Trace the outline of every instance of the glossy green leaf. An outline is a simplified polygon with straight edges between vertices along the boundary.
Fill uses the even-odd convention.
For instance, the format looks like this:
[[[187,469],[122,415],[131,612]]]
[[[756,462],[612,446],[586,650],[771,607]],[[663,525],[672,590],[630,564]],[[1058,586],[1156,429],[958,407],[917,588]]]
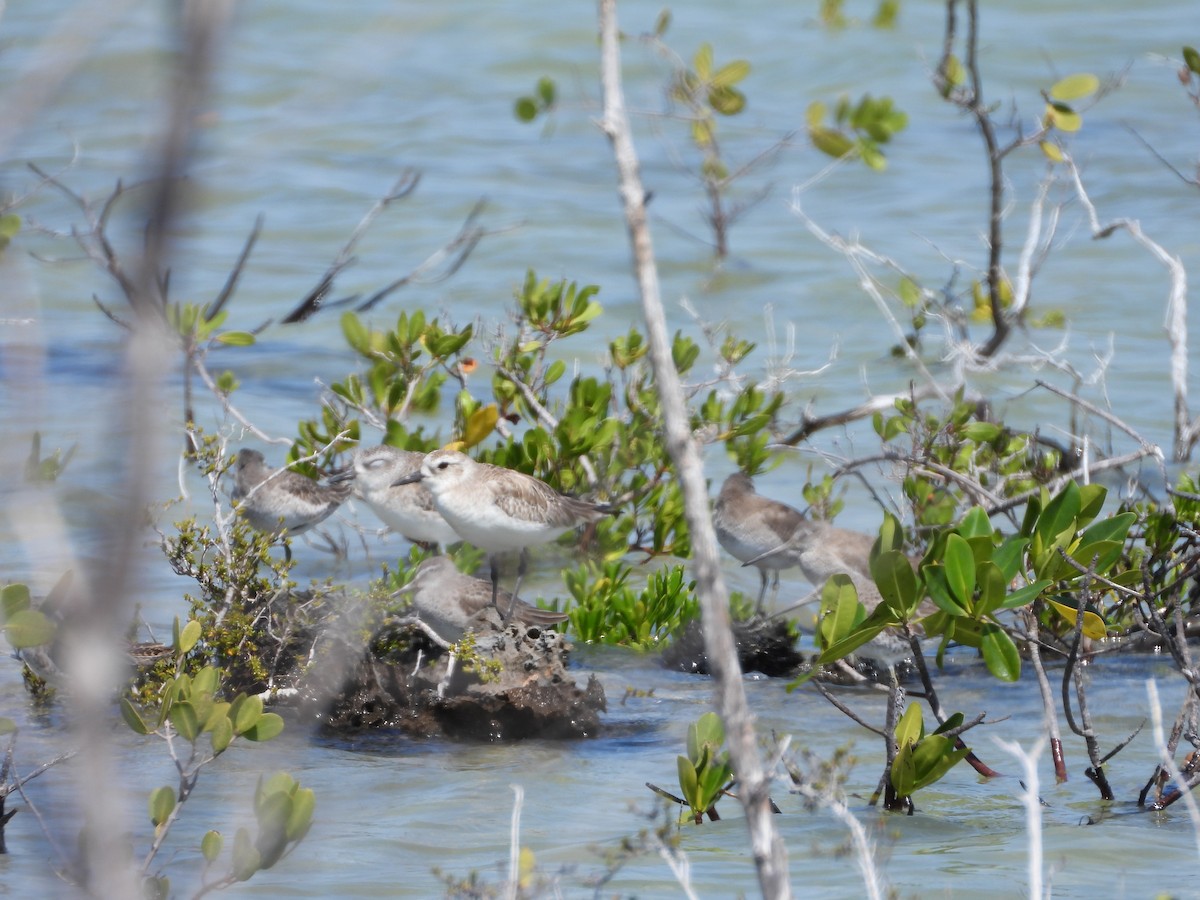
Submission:
[[[886,604],[897,619],[906,618],[916,607],[920,600],[916,578],[909,559],[898,550],[887,550],[871,561],[871,572],[876,584]]]
[[[991,538],[994,530],[986,511],[978,506],[974,506],[963,518],[956,530],[963,538],[984,537]],[[976,424],[991,424],[989,423],[972,423]]]
[[[690,760],[686,756],[677,756],[677,765],[679,784],[682,796],[694,810],[698,802],[698,782],[695,768]]]
[[[1049,91],[1051,97],[1060,101],[1067,101],[1076,100],[1090,95],[1096,92],[1100,85],[1099,79],[1091,73],[1077,73],[1065,77],[1054,84]]]
[[[891,783],[896,793],[902,797],[909,797],[916,789],[916,771],[913,759],[914,746],[910,744],[904,744],[899,749],[892,763],[890,774]]]
[[[968,609],[959,603],[951,591],[947,580],[944,565],[926,565],[923,570],[924,576],[929,595],[939,610],[953,617],[959,617],[968,615]]]
[[[992,562],[988,561],[980,565],[977,570],[976,578],[979,589],[979,594],[975,608],[975,615],[980,616],[987,615],[1000,608],[1007,598],[1008,594],[1008,582],[998,568]]]
[[[866,617],[865,609],[858,599],[857,591],[850,577],[841,573],[828,579],[822,589],[821,615],[818,628],[822,648],[830,647],[847,637]]]
[[[1031,602],[1054,582],[1049,579],[1041,579],[1009,593],[1001,604],[999,609],[1013,609],[1021,607]]]
[[[895,739],[898,746],[917,743],[922,737],[924,732],[921,709],[919,703],[913,702],[908,707],[897,723],[895,729]]]
[[[952,595],[959,605],[971,610],[976,580],[975,559],[971,547],[961,535],[951,533],[948,537],[944,556],[946,580]]]
[[[1005,630],[995,623],[988,622],[983,625],[980,649],[987,668],[992,675],[1001,681],[1014,682],[1020,678],[1021,661],[1017,647]]]

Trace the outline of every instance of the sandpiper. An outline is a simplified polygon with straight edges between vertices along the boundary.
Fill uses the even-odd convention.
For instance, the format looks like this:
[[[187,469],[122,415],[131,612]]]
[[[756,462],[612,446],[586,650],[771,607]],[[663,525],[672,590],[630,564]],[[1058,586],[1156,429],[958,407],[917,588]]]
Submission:
[[[596,521],[612,511],[607,507],[564,495],[537,478],[512,470],[476,461],[456,450],[440,448],[425,457],[419,470],[396,481],[398,486],[421,481],[429,486],[437,509],[460,537],[488,553],[491,574],[493,603],[498,602],[499,554],[507,551],[520,550],[518,573],[512,596],[516,598],[528,564],[528,546],[547,542],[580,525]],[[506,622],[511,611],[504,616]]]
[[[266,464],[262,452],[244,447],[238,453],[235,465],[235,487],[231,495],[232,499],[241,503],[235,508],[257,530],[277,536],[285,531],[290,535],[298,535],[312,528],[332,514],[350,493],[351,485],[342,483],[323,485],[297,472],[273,469]],[[285,552],[290,559],[290,550],[285,543]]]
[[[431,492],[425,484],[418,483],[395,486],[395,481],[418,470],[426,454],[398,449],[387,445],[360,449],[355,455],[352,465],[331,481],[350,480],[355,494],[391,529],[412,542],[430,546],[446,545],[460,541],[460,537],[437,510]]]
[[[789,505],[757,494],[751,478],[742,472],[730,474],[723,484],[714,508],[714,525],[719,543],[728,552],[744,564],[759,568],[761,583],[756,612],[762,613],[769,577],[773,574],[773,592],[778,593],[779,571],[799,565],[809,580],[819,588],[831,574],[854,571],[869,576],[869,556],[873,541],[869,536],[811,520]]]
[[[416,569],[412,581],[401,590],[412,593],[414,611],[419,619],[447,643],[456,643],[492,603],[491,586],[488,581],[460,573],[448,556],[437,556],[424,560]],[[565,621],[569,616],[565,613],[542,609],[519,600],[513,601],[508,592],[500,592],[499,599],[502,607],[512,607],[512,618],[525,624],[546,627]]]

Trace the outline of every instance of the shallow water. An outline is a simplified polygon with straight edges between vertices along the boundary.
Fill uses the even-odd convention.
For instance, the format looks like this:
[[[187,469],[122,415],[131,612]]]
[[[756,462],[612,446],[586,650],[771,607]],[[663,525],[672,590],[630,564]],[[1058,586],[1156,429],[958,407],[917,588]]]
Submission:
[[[597,112],[594,8],[533,1],[511,8],[469,0],[447,7],[362,1],[352,10],[304,0],[243,6],[228,39],[193,170],[195,205],[179,226],[173,295],[200,300],[215,297],[258,212],[267,222],[230,311],[229,328],[252,328],[291,309],[319,278],[358,219],[407,165],[423,173],[419,191],[378,220],[338,289],[367,292],[413,267],[451,236],[480,197],[490,234],[453,280],[406,289],[370,317],[378,325],[415,306],[497,329],[526,270],[603,286],[596,336],[617,335],[639,319],[609,148],[591,120]],[[206,777],[172,839],[178,869],[189,869],[200,834],[210,826],[232,834],[257,774],[283,767],[318,793],[316,824],[297,854],[237,890],[247,895],[426,896],[439,892],[431,867],[498,880],[507,862],[513,783],[525,788],[520,839],[574,897],[584,876],[603,869],[595,852],[646,826],[647,780],[671,789],[688,724],[711,705],[709,681],[663,670],[652,656],[581,646],[572,661],[581,678],[596,671],[610,696],[605,733],[594,741],[477,747],[377,733],[348,740],[293,727],[270,745],[236,748]],[[803,209],[829,231],[854,235],[939,286],[959,260],[965,283],[983,261],[984,169],[971,123],[938,101],[925,74],[940,45],[940,4],[907,2],[895,33],[856,26],[833,34],[814,25],[815,4],[740,9],[704,2],[675,10],[669,41],[685,55],[711,39],[718,59],[750,58],[747,113],[728,125],[730,158],[741,162],[802,124],[807,103],[846,91],[888,94],[911,116],[882,176],[846,166],[802,193]],[[912,375],[886,356],[893,339],[845,262],[812,238],[789,209],[793,185],[807,183],[826,163],[800,139],[746,182],[773,191],[732,230],[732,258],[716,273],[701,242],[700,191],[675,160],[690,158],[680,130],[639,115],[637,136],[671,326],[699,333],[678,300],[760,344],[744,371],[758,376],[795,328],[793,368],[829,370],[789,381],[790,415],[836,411],[872,392],[903,391]],[[83,567],[105,554],[105,519],[116,506],[120,416],[112,383],[121,366],[121,333],[92,308],[91,294],[113,300],[113,287],[65,241],[28,228],[0,259],[3,467],[6,492],[36,428],[49,447],[81,445],[60,483],[7,498],[0,526],[0,576],[48,588],[68,565]],[[1179,56],[1179,22],[1191,21],[1192,3],[1164,2],[1151,13],[1107,0],[1081,11],[1065,4],[1009,3],[985,9],[983,58],[989,98],[1018,106],[1027,130],[1039,110],[1038,90],[1069,71],[1127,72],[1123,88],[1087,114],[1074,148],[1102,217],[1134,216],[1194,271],[1199,257],[1194,198],[1135,141],[1133,128],[1185,172],[1195,158],[1195,116],[1163,54]],[[80,151],[64,181],[98,198],[119,178],[133,180],[154,132],[168,41],[160,5],[53,3],[9,5],[0,21],[0,85],[14,86],[55,30],[89,20],[84,57],[49,103],[14,136],[0,130],[0,183],[11,192],[31,187],[26,159],[54,170]],[[1014,776],[984,784],[964,765],[919,797],[916,817],[882,816],[865,806],[882,766],[882,748],[813,693],[749,676],[746,685],[763,734],[776,731],[823,757],[852,740],[851,804],[875,839],[882,876],[905,896],[1021,894],[1027,881],[1026,829]],[[1154,442],[1170,446],[1171,398],[1162,320],[1167,287],[1163,269],[1124,235],[1093,244],[1074,204],[1066,208],[1059,247],[1038,277],[1034,306],[1068,314],[1068,358],[1086,377],[1112,348],[1105,391],[1116,413]],[[1130,804],[1154,763],[1148,731],[1109,764],[1119,802],[1106,814],[1083,774],[1083,743],[1067,739],[1071,781],[1055,787],[1047,758],[1041,759],[1046,874],[1057,896],[1200,895],[1195,834],[1182,809],[1142,816]],[[299,326],[268,328],[257,346],[214,354],[212,368],[233,368],[243,385],[237,401],[266,431],[286,436],[319,405],[320,388],[354,366],[333,314]],[[1018,770],[992,740],[1037,741],[1042,718],[1031,683],[1000,687],[966,654],[955,654],[941,684],[947,708],[986,712],[993,724],[972,734],[981,756],[1007,774]],[[798,895],[840,898],[862,892],[857,867],[837,853],[846,832],[828,813],[808,813],[782,782],[774,791]],[[1168,716],[1181,693],[1165,661],[1144,657],[1098,661],[1092,703],[1105,750],[1133,731],[1146,713],[1145,678],[1158,678]],[[721,823],[684,828],[682,841],[700,897],[757,891],[738,807],[726,799]],[[64,893],[33,817],[22,811],[7,827],[10,855],[0,858],[0,894]],[[30,709],[12,661],[0,667],[0,712],[21,722],[20,771],[72,744],[61,712]],[[876,445],[867,425],[819,435],[759,482],[762,492],[797,503],[807,471]],[[975,380],[1010,422],[1053,430],[1067,418],[1061,400],[1024,392],[1030,374],[1020,367]],[[170,779],[164,753],[122,732],[119,761],[130,790],[124,820],[145,843],[145,793]],[[136,599],[162,635],[185,588],[148,549],[139,562]],[[1013,266],[1043,162],[1035,149],[1010,158],[1009,266]],[[638,112],[661,112],[663,67],[646,48],[625,44],[628,102]],[[628,864],[605,890],[639,897],[679,893],[669,869],[653,855]],[[545,73],[557,78],[562,104],[548,130],[515,122],[511,103]],[[60,834],[73,834],[74,788],[62,768],[33,783],[31,796]],[[155,496],[175,496],[179,382],[174,375],[162,385],[163,453]],[[44,190],[19,211],[27,220],[61,233],[79,218],[61,196]],[[878,508],[854,485],[839,523],[869,531],[878,525]],[[359,578],[404,549],[396,540],[356,555],[350,575]],[[658,4],[622,4],[626,32],[651,28]],[[301,577],[347,576],[323,556],[302,550]],[[532,588],[546,595],[563,590],[556,570],[544,561]],[[601,365],[600,342],[563,344],[590,368]],[[1046,329],[1013,349],[1054,348],[1065,333]],[[752,592],[758,577],[729,565],[730,588]],[[718,447],[706,459],[715,481],[732,465]],[[881,721],[881,701],[853,693],[853,702]],[[136,215],[125,221],[122,246],[136,246]],[[628,687],[654,693],[620,702]],[[794,576],[783,597],[807,590]],[[781,346],[768,345],[768,318]],[[1133,444],[1115,433],[1117,453]]]

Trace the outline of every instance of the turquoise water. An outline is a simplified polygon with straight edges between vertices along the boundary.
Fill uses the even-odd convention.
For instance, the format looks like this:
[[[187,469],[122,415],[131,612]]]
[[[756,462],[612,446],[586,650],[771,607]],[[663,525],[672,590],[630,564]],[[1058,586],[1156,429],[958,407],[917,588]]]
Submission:
[[[338,285],[340,293],[367,292],[409,270],[451,237],[480,198],[489,234],[453,280],[407,288],[370,317],[379,325],[416,306],[496,332],[526,269],[602,286],[597,335],[617,335],[639,319],[609,147],[598,130],[594,8],[588,4],[355,4],[352,10],[303,1],[240,7],[221,55],[214,98],[198,115],[201,143],[191,172],[195,203],[179,224],[171,288],[176,298],[214,298],[258,213],[266,224],[230,310],[229,327],[249,329],[289,311],[316,282],[370,204],[410,165],[423,173],[419,191],[381,216]],[[906,2],[894,33],[858,26],[831,33],[814,24],[817,5],[695,3],[675,9],[669,41],[686,56],[710,39],[718,60],[750,59],[747,113],[727,125],[726,148],[736,165],[799,129],[773,160],[746,178],[743,196],[771,190],[731,231],[732,258],[713,268],[684,130],[662,119],[665,66],[645,47],[625,42],[626,76],[671,327],[700,332],[678,301],[760,343],[744,372],[758,378],[769,359],[767,308],[781,345],[794,326],[793,369],[825,371],[789,380],[789,417],[839,410],[873,392],[904,391],[912,374],[886,356],[893,339],[847,263],[812,237],[791,210],[794,185],[808,184],[827,164],[802,138],[807,103],[865,91],[892,96],[911,121],[890,148],[886,175],[845,166],[802,192],[803,209],[827,230],[859,239],[933,285],[969,283],[983,263],[985,169],[971,122],[939,101],[926,76],[941,44],[940,4]],[[651,657],[580,647],[574,667],[599,674],[611,699],[605,736],[587,743],[476,747],[374,735],[350,742],[292,728],[279,741],[230,753],[204,782],[172,840],[182,870],[206,827],[231,832],[257,773],[285,767],[319,795],[316,825],[299,853],[237,890],[264,895],[427,896],[439,890],[430,868],[497,879],[507,861],[513,783],[525,787],[521,839],[574,897],[584,876],[601,868],[594,852],[646,826],[647,780],[670,788],[688,724],[710,705],[708,681],[663,671]],[[30,225],[0,259],[3,467],[6,493],[36,428],[50,447],[80,444],[63,481],[36,494],[6,494],[0,573],[47,588],[67,565],[85,567],[104,553],[104,518],[117,504],[120,332],[93,309],[91,294],[113,301],[114,287],[60,235],[80,218],[58,193],[43,189],[19,210]],[[1137,216],[1147,233],[1196,270],[1195,198],[1136,141],[1134,129],[1185,173],[1195,168],[1197,120],[1172,68],[1192,3],[1158,3],[1152,13],[1111,1],[1087,5],[1010,3],[984,9],[982,58],[989,97],[1030,131],[1040,108],[1039,90],[1074,70],[1124,76],[1122,88],[1089,112],[1073,147],[1102,218]],[[0,109],[31,97],[21,75],[45,61],[47,36],[79,29],[83,52],[48,100],[27,118],[0,121],[0,186],[21,194],[35,183],[24,162],[33,160],[91,198],[102,198],[118,178],[134,182],[155,132],[170,39],[158,4],[9,4],[0,23]],[[813,693],[750,677],[747,687],[763,733],[786,733],[819,755],[853,740],[852,805],[877,842],[882,876],[903,894],[1019,895],[1026,878],[1025,826],[1014,778],[982,784],[963,766],[921,798],[917,817],[881,817],[864,806],[882,766],[882,748]],[[1010,350],[1030,356],[1059,346],[1086,383],[1107,355],[1107,378],[1080,387],[1154,442],[1170,447],[1171,391],[1162,322],[1167,286],[1162,268],[1124,235],[1092,243],[1076,203],[1067,202],[1055,251],[1037,275],[1034,310],[1063,309],[1071,327],[1016,336]],[[1109,764],[1119,802],[1103,824],[1095,791],[1083,776],[1082,742],[1068,739],[1069,783],[1043,786],[1047,878],[1058,896],[1197,894],[1195,835],[1182,810],[1138,816],[1130,803],[1154,764],[1148,732]],[[333,314],[296,326],[267,328],[256,347],[215,354],[211,365],[238,373],[240,406],[265,430],[283,436],[318,408],[321,388],[354,366]],[[1017,771],[992,738],[1033,744],[1042,725],[1031,684],[1000,688],[967,657],[955,657],[942,691],[950,709],[985,710],[995,724],[974,733],[982,756],[1007,774]],[[846,833],[830,815],[807,813],[781,782],[775,793],[797,895],[840,897],[861,893],[856,867],[835,852]],[[1169,717],[1181,693],[1166,664],[1148,658],[1098,662],[1092,704],[1107,749],[1135,729],[1146,713],[1144,679],[1158,677]],[[683,831],[697,894],[725,896],[756,890],[737,805],[727,800],[722,823]],[[762,492],[797,503],[806,474],[876,446],[868,427],[819,434],[760,482]],[[71,742],[60,712],[29,709],[15,662],[0,666],[0,710],[22,723],[18,762],[22,772]],[[0,858],[0,893],[64,893],[33,817],[22,811],[7,827],[10,855]],[[1067,421],[1062,400],[1030,393],[1027,365],[973,378],[1008,420],[1054,432]],[[170,776],[161,749],[120,734],[119,754],[131,801],[113,815],[146,842],[144,794]],[[1045,162],[1035,148],[1010,157],[1007,235],[1011,271]],[[136,596],[160,632],[177,612],[181,585],[149,549],[139,561]],[[562,103],[548,129],[516,123],[511,104],[545,73],[557,79]],[[52,824],[71,834],[77,791],[62,769],[38,780],[33,797]],[[678,893],[667,867],[653,855],[627,866],[609,890],[643,896]],[[878,508],[853,487],[840,523],[869,531],[878,524]],[[176,375],[162,385],[161,428],[171,449],[181,413]],[[632,2],[620,8],[629,35],[651,28],[659,6]],[[166,453],[154,473],[157,497],[177,495],[175,463]],[[137,244],[136,194],[117,226],[122,248]],[[321,555],[308,555],[302,576],[345,575]],[[574,344],[583,366],[603,365],[599,340]],[[546,595],[562,589],[558,573],[544,566],[534,586]],[[752,591],[758,577],[729,565],[730,587]],[[715,480],[731,466],[718,447],[706,456]],[[1072,377],[1043,366],[1038,375],[1072,387]],[[377,561],[403,549],[394,540],[374,550]],[[627,686],[654,692],[621,706]],[[850,14],[868,18],[872,4],[848,3]],[[878,701],[853,697],[881,718]],[[1134,445],[1114,432],[1116,453]],[[356,555],[352,575],[372,568]],[[32,510],[60,510],[59,523]]]

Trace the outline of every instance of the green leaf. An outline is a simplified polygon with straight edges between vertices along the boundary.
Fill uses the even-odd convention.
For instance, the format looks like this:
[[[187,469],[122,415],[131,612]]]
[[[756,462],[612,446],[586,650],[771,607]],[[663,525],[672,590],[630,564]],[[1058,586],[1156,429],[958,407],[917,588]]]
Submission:
[[[826,127],[809,128],[810,141],[816,149],[835,159],[839,159],[851,153],[855,148],[854,142],[842,132]]]
[[[261,858],[260,854],[251,841],[249,831],[244,827],[238,829],[235,835],[232,858],[232,872],[236,880],[245,881],[252,877],[260,868]]]
[[[677,757],[677,764],[679,784],[683,797],[695,812],[699,803],[698,794],[698,781],[695,767],[687,757],[681,755]]]
[[[1074,133],[1082,128],[1082,117],[1065,105],[1047,104],[1045,111],[1045,125],[1054,127],[1064,132]]]
[[[693,66],[695,74],[701,81],[706,82],[710,80],[712,68],[713,52],[711,45],[707,42],[702,44],[695,54],[693,61]]]
[[[522,96],[515,101],[514,106],[514,115],[519,121],[528,123],[533,121],[537,117],[539,109],[537,104],[533,98],[526,96]]]
[[[977,570],[976,578],[980,592],[975,611],[976,616],[986,616],[1001,606],[1007,598],[1007,592],[1008,582],[995,564],[990,561],[980,564]]]
[[[991,538],[993,534],[993,528],[986,512],[983,508],[976,506],[971,509],[963,518],[955,530],[964,538],[985,537]],[[991,424],[989,423],[970,423],[974,424]]]
[[[1049,579],[1041,579],[1008,594],[999,609],[1015,609],[1030,603],[1048,587],[1055,582]]]
[[[866,617],[865,609],[858,599],[857,591],[849,575],[839,574],[829,578],[822,589],[821,617],[818,626],[821,647],[826,648],[830,647],[847,637]]]
[[[220,343],[230,346],[250,346],[254,345],[256,339],[252,333],[243,331],[229,331],[216,335],[215,340]]]
[[[122,697],[120,701],[120,709],[124,722],[136,733],[142,735],[146,735],[150,733],[150,729],[143,720],[140,714],[127,697]]]
[[[1090,73],[1076,73],[1061,79],[1052,86],[1049,92],[1051,97],[1060,101],[1067,101],[1076,100],[1090,95],[1100,88],[1100,81],[1096,76]]]
[[[890,777],[893,788],[901,797],[909,797],[916,789],[916,771],[913,759],[913,745],[907,744],[900,747],[892,763]]]
[[[234,734],[232,722],[226,715],[213,722],[211,729],[211,743],[214,755],[220,755],[230,744]]]
[[[254,726],[263,715],[263,702],[261,697],[247,695],[242,693],[233,701],[229,715],[235,733],[241,735]]]
[[[31,604],[30,592],[27,585],[21,583],[7,584],[0,592],[0,610],[5,621],[16,613],[30,608]]]
[[[13,237],[19,232],[21,225],[21,219],[19,215],[12,213],[0,215],[0,238],[4,239],[5,243]]]
[[[1014,682],[1019,679],[1021,664],[1019,653],[1010,636],[997,624],[989,622],[983,625],[980,649],[987,668],[992,675],[1001,681]]]
[[[960,617],[968,615],[968,609],[960,604],[951,592],[946,576],[945,567],[941,565],[926,565],[923,570],[927,588],[930,596],[937,607],[946,614],[955,617]]]
[[[1194,47],[1187,46],[1182,47],[1182,53],[1186,66],[1192,73],[1200,75],[1200,55]]]
[[[223,846],[223,838],[219,831],[209,830],[203,836],[201,842],[201,851],[203,856],[207,863],[211,864],[218,858]]]
[[[300,788],[292,796],[292,807],[285,826],[285,833],[288,841],[297,841],[303,838],[310,828],[315,807],[315,793],[312,789]]]
[[[44,645],[52,641],[56,632],[56,625],[41,611],[33,609],[22,609],[7,617],[4,629],[8,641],[16,650]]]
[[[202,629],[199,621],[193,619],[189,621],[180,633],[176,649],[177,653],[182,654],[188,653],[196,644],[200,638]]]
[[[556,85],[553,79],[547,76],[541,76],[537,82],[536,88],[539,99],[544,107],[549,107],[554,104],[556,97]]]
[[[174,789],[169,786],[163,786],[156,789],[151,793],[148,804],[150,820],[156,827],[165,822],[175,808],[176,798]]]
[[[252,741],[261,742],[270,740],[282,732],[284,728],[284,720],[277,713],[263,713],[255,724],[241,733],[244,738]]]
[[[966,609],[971,610],[976,578],[974,555],[968,542],[958,534],[952,533],[948,535],[944,558],[946,580],[952,594],[958,604]]]
[[[908,707],[897,723],[895,729],[895,738],[898,747],[908,744],[915,744],[921,740],[924,731],[923,726],[921,709],[918,703],[913,702]]]
[[[916,578],[909,560],[904,554],[896,550],[889,550],[880,554],[871,561],[871,572],[877,586],[885,602],[898,619],[906,618],[916,607],[920,600]]]
[[[747,77],[750,71],[750,63],[745,60],[735,60],[722,67],[712,77],[711,82],[712,86],[720,88],[733,86]]]
[[[201,722],[196,709],[190,701],[184,701],[173,704],[168,717],[178,733],[186,740],[190,742],[194,741],[200,732]]]

